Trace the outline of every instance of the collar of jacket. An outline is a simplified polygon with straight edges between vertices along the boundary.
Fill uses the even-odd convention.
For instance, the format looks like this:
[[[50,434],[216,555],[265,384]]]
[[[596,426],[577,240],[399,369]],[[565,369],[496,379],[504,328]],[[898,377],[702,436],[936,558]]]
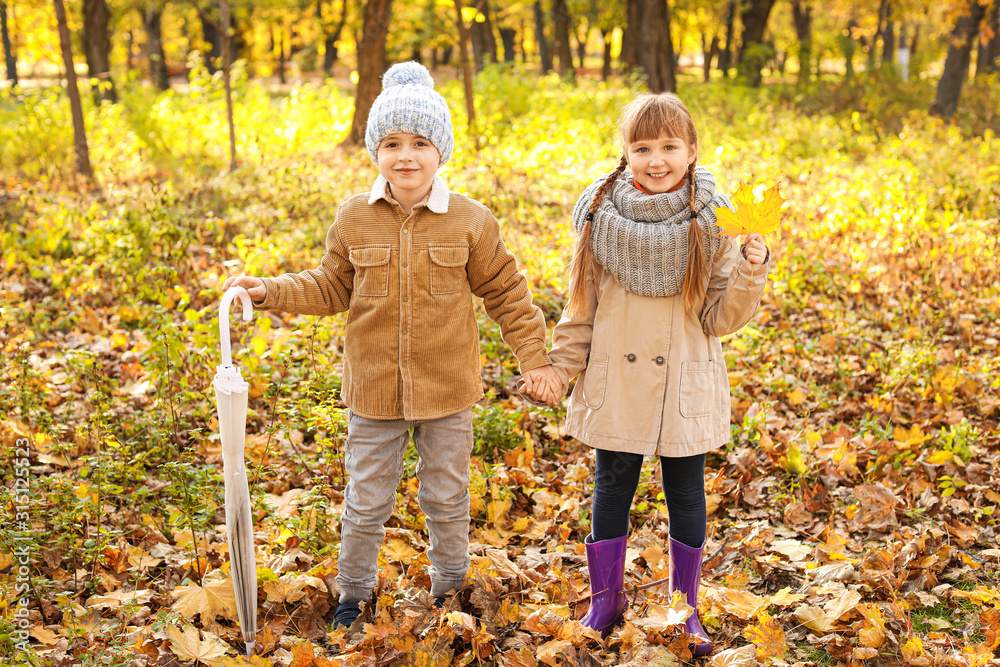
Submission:
[[[429,195],[426,201],[427,208],[433,212],[439,214],[448,213],[449,205],[450,193],[443,179],[439,175],[435,175],[432,183],[432,187]],[[373,204],[380,199],[390,200],[390,196],[388,192],[388,181],[380,174],[377,178],[372,188],[368,202],[369,204]]]

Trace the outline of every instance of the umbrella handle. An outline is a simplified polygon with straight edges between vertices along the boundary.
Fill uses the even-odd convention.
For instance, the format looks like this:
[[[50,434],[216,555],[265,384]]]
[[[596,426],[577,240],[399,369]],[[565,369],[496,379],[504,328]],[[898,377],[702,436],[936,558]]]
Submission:
[[[239,298],[242,303],[244,321],[251,321],[253,309],[252,300],[245,288],[238,286],[232,286],[225,293],[220,303],[219,322],[222,367],[232,366],[229,318],[230,314],[230,305],[235,298]]]

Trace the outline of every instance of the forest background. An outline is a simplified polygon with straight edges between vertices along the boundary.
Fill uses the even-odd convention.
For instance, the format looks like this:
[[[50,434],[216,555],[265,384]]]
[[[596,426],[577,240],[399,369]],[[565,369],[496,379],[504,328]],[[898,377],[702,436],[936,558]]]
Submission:
[[[260,635],[257,656],[240,659],[222,506],[221,456],[211,379],[219,362],[217,316],[222,283],[229,274],[272,275],[316,266],[337,203],[368,188],[377,171],[357,143],[359,123],[389,63],[418,58],[430,67],[453,113],[457,151],[443,173],[450,187],[490,206],[550,325],[560,317],[573,241],[568,213],[583,187],[617,163],[616,111],[640,90],[677,90],[696,116],[703,158],[725,191],[778,184],[787,200],[780,229],[767,239],[776,260],[761,307],[750,325],[725,340],[733,409],[731,443],[708,457],[709,533],[699,610],[717,645],[711,665],[1000,665],[998,323],[1000,315],[999,2],[680,0],[393,3],[389,0],[181,2],[27,0],[0,4],[6,83],[0,90],[0,445],[3,455],[0,536],[0,647],[4,665],[676,665],[693,661],[677,620],[685,605],[666,595],[666,510],[654,466],[647,466],[635,501],[626,579],[631,605],[624,624],[603,642],[580,628],[589,592],[582,541],[588,532],[593,455],[560,431],[563,409],[531,408],[512,391],[517,367],[493,323],[479,310],[485,401],[476,407],[472,494],[473,569],[468,586],[441,611],[427,603],[426,542],[410,457],[382,554],[380,585],[359,632],[326,633],[334,601],[346,423],[338,374],[345,319],[263,314],[233,326],[235,357],[252,386],[247,441],[257,530]]]

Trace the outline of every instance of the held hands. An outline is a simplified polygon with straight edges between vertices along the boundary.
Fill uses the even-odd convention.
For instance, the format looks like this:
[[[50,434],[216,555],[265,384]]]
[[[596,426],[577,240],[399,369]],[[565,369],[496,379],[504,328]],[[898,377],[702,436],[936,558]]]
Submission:
[[[239,286],[245,288],[253,301],[259,302],[264,300],[266,296],[266,287],[263,281],[259,278],[248,276],[241,276],[237,277],[229,277],[225,282],[223,286],[223,291],[233,286]]]
[[[562,382],[552,365],[548,365],[525,372],[522,377],[524,384],[524,391],[533,398],[554,407],[558,405],[564,392]]]
[[[752,264],[763,264],[767,257],[767,248],[760,234],[756,233],[751,233],[746,236],[742,245],[743,256]]]

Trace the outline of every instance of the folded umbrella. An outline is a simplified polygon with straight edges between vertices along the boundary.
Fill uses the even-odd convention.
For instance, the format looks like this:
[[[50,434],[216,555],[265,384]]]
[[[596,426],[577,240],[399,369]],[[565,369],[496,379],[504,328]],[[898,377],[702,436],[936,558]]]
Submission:
[[[225,509],[231,573],[234,587],[238,619],[248,655],[252,654],[256,633],[257,587],[256,561],[250,496],[244,458],[248,387],[237,367],[232,365],[229,320],[230,305],[235,297],[242,301],[244,321],[250,321],[252,312],[252,301],[246,289],[235,286],[227,290],[220,305],[219,324],[222,360],[213,381],[216,396],[224,463]]]

